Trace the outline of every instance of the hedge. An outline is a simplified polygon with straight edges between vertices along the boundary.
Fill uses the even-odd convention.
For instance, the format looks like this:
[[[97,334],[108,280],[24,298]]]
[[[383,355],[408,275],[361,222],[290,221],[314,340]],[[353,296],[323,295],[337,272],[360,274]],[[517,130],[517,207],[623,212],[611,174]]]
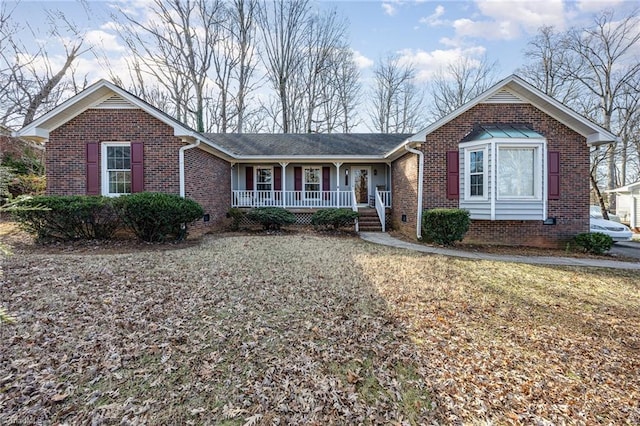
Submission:
[[[141,240],[148,242],[163,242],[170,239],[179,240],[186,238],[188,226],[204,215],[204,209],[195,201],[175,195],[162,193],[143,192],[134,194],[121,196],[113,199],[113,205],[124,225],[129,229]]]
[[[444,245],[451,245],[457,241],[461,241],[469,228],[470,222],[470,213],[466,210],[454,208],[450,209],[439,208],[423,211],[422,236],[426,241]]]
[[[311,219],[311,224],[316,228],[322,227],[329,228],[338,229],[342,227],[353,226],[355,223],[355,219],[359,218],[359,213],[350,209],[334,208],[329,209],[322,209],[315,212]]]

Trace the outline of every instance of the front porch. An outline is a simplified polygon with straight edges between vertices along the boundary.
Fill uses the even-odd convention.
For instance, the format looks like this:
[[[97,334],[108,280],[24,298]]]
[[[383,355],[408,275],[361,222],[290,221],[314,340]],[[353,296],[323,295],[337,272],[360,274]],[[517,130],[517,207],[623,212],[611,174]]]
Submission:
[[[329,163],[305,164],[280,162],[273,164],[265,164],[237,163],[232,166],[232,208],[280,207],[301,213],[324,208],[348,208],[356,211],[363,208],[374,208],[384,231],[387,212],[392,202],[390,165],[385,163],[359,164]]]

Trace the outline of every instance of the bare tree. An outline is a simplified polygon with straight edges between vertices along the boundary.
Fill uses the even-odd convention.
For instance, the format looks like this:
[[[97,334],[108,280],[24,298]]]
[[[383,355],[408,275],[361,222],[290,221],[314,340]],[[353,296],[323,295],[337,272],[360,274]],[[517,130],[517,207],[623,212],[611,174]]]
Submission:
[[[620,169],[618,174],[620,178],[619,186],[623,186],[627,184],[627,178],[629,166],[632,159],[637,160],[640,156],[640,72],[635,79],[635,84],[630,84],[620,97],[618,101],[618,108],[615,119],[619,128],[620,146],[618,150]]]
[[[613,11],[608,10],[595,17],[594,24],[587,29],[571,29],[568,34],[568,47],[577,59],[577,67],[569,67],[565,70],[570,77],[581,83],[581,89],[598,100],[599,122],[604,128],[615,133],[620,133],[619,123],[614,123],[614,114],[620,107],[618,102],[630,85],[631,87],[640,73],[640,62],[631,56],[640,39],[640,19],[637,9],[619,21],[615,21]],[[607,189],[614,189],[616,185],[616,144],[608,146],[607,157]],[[609,206],[615,210],[615,195],[610,193]]]
[[[578,82],[569,76],[568,70],[575,68],[575,57],[568,51],[568,41],[565,33],[559,33],[551,26],[544,26],[538,30],[538,34],[528,43],[523,55],[530,61],[517,71],[519,75],[546,94],[567,105],[575,103],[580,93]]]
[[[383,133],[404,133],[416,131],[421,123],[422,107],[424,96],[420,89],[413,82],[416,73],[414,67],[409,64],[401,64],[399,58],[393,55],[389,55],[379,61],[374,70],[375,85],[373,89],[372,109],[369,114],[374,130]]]
[[[199,131],[204,131],[205,103],[205,95],[215,47],[220,37],[219,32],[221,20],[221,5],[219,1],[197,0],[153,0],[149,10],[148,20],[135,19],[121,10],[120,16],[124,20],[119,32],[135,56],[134,68],[139,68],[152,77],[167,90],[176,101],[176,118],[189,122],[195,122],[195,128]],[[184,120],[188,114],[192,115],[193,120]]]
[[[496,76],[497,62],[489,63],[485,57],[478,61],[473,60],[470,58],[464,57],[450,64],[445,68],[439,69],[435,74],[431,83],[432,109],[432,113],[435,118],[440,118],[446,115],[465,104],[470,100],[476,97],[486,90],[496,82]]]
[[[242,133],[244,129],[245,119],[247,112],[247,97],[254,88],[251,83],[256,65],[254,57],[257,47],[256,37],[257,17],[259,10],[258,0],[234,0],[230,12],[230,17],[233,24],[231,27],[231,32],[233,39],[237,45],[237,65],[233,70],[237,84],[237,88],[235,100],[236,120],[236,132]]]
[[[325,126],[323,130],[330,133],[338,131],[349,134],[355,126],[359,124],[359,120],[357,116],[357,106],[360,100],[361,88],[359,81],[360,75],[357,67],[353,59],[353,50],[345,48],[335,52],[332,56],[329,72],[322,75],[323,81],[321,88],[321,96],[324,100],[321,114]],[[321,122],[318,117],[315,122]]]
[[[296,107],[295,103],[300,95],[294,91],[301,89],[294,84],[295,75],[299,72],[304,59],[303,51],[310,12],[308,0],[274,0],[270,5],[266,3],[262,6],[259,20],[263,39],[264,55],[263,59],[267,72],[267,76],[278,97],[278,111],[272,111],[272,115],[280,116],[279,122],[282,132],[287,133],[293,130],[292,122]]]
[[[60,43],[65,52],[65,58],[62,65],[56,66],[49,56],[45,46],[34,41],[42,38],[38,31],[26,24],[24,30],[32,39],[27,43],[18,36],[18,24],[11,21],[10,14],[3,5],[0,14],[0,43],[2,44],[0,52],[0,65],[2,98],[0,102],[2,109],[1,124],[21,123],[22,127],[31,123],[42,109],[60,102],[63,98],[74,94],[86,87],[86,79],[81,82],[76,81],[73,67],[78,57],[91,49],[84,47],[84,33],[61,12],[48,11],[48,29],[45,38]]]
[[[332,115],[336,111],[328,111],[322,107],[332,103],[332,99],[326,96],[328,87],[337,83],[331,76],[334,68],[339,65],[335,59],[343,51],[349,49],[346,42],[347,22],[339,17],[335,11],[329,11],[311,17],[308,21],[305,44],[303,53],[306,58],[302,63],[301,84],[303,96],[302,102],[298,104],[301,108],[299,113],[301,120],[297,130],[305,132],[318,131],[327,131],[328,123],[332,118],[326,115]]]

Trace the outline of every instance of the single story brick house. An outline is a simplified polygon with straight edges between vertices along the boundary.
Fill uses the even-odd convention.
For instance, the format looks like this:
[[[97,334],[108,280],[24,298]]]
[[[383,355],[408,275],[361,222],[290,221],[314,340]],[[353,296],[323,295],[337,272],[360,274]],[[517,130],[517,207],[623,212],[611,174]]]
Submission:
[[[46,142],[47,193],[52,194],[98,194],[113,196],[142,191],[158,191],[191,197],[203,206],[206,213],[200,226],[219,227],[231,207],[281,206],[295,212],[302,221],[318,208],[333,207],[360,209],[364,216],[375,216],[379,230],[392,226],[404,234],[419,239],[422,210],[438,207],[458,207],[470,210],[472,224],[465,240],[470,242],[546,246],[560,245],[578,233],[589,231],[589,149],[615,141],[617,137],[513,75],[504,79],[473,100],[416,134],[210,134],[197,132],[110,82],[101,80],[17,132],[20,137]]]

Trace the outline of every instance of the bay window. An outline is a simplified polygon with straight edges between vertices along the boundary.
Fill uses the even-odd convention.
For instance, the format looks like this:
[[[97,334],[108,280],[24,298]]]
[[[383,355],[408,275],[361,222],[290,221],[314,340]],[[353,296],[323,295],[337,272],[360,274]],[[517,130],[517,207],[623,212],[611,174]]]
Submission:
[[[536,186],[538,171],[539,167],[536,167],[537,147],[526,147],[498,146],[497,175],[498,198],[503,199],[512,198],[516,199],[521,198],[536,198]]]

